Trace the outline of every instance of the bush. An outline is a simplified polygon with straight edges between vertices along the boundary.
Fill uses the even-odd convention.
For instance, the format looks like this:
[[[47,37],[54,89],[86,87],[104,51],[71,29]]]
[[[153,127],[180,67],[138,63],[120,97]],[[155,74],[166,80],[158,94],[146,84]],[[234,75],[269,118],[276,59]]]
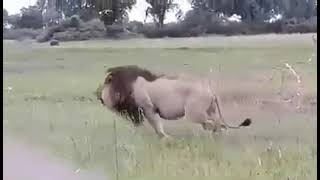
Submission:
[[[80,31],[89,31],[87,30],[96,31],[104,31],[104,33],[106,29],[103,22],[99,19],[95,18],[96,19],[93,19],[87,22],[83,23],[82,28],[81,26]]]
[[[82,21],[78,15],[73,15],[70,19],[70,27],[72,27],[79,28],[81,23],[82,23]]]
[[[118,37],[120,34],[125,32],[124,30],[124,26],[119,24],[114,24],[112,25],[108,25],[106,28],[107,36],[112,37]]]
[[[49,27],[43,31],[42,32],[42,33],[38,35],[36,39],[37,39],[38,42],[45,42],[51,39],[53,36],[55,32],[62,32],[66,29],[61,25],[57,25],[55,26]]]
[[[253,28],[252,26],[251,30],[252,28],[255,33],[256,31],[256,34],[267,33],[281,33],[283,32],[283,28],[282,23],[281,21],[275,21],[277,22],[269,23],[265,23],[257,24],[253,24]]]
[[[94,39],[98,38],[102,38],[106,36],[105,26],[104,26],[103,22],[98,19],[93,19],[87,22],[81,22],[81,26],[78,28],[70,28],[73,26],[69,26],[69,28],[65,28],[63,32],[57,32],[53,34],[53,37],[58,40],[61,41],[66,41],[83,40]]]
[[[151,24],[147,24],[143,26],[143,28],[142,33],[143,33],[145,37],[150,38],[160,38],[165,37],[165,35],[163,31],[161,30],[163,29],[158,29],[155,24],[149,23]]]
[[[98,18],[99,18],[99,14],[98,13],[95,9],[91,8],[84,8],[80,9],[78,13],[81,20],[83,20],[85,22]]]
[[[77,15],[72,17],[67,19],[63,21],[58,25],[50,27],[47,28],[42,34],[37,37],[37,41],[40,42],[45,42],[51,39],[52,38],[56,39],[60,41],[69,41],[82,40],[86,40],[94,38],[102,38],[106,36],[106,33],[104,25],[99,19],[93,19],[87,22],[82,22]]]
[[[180,23],[171,23],[164,25],[163,29],[159,32],[161,36],[168,37],[189,37],[186,34],[187,31],[189,31],[184,24]]]
[[[83,26],[83,22],[78,15],[74,15],[72,16],[68,18],[67,18],[61,22],[61,25],[65,28],[81,28],[79,27]]]
[[[204,33],[205,33],[206,29],[204,26],[198,25],[191,27],[186,24],[182,22],[183,23],[179,22],[181,23],[171,23],[166,25],[163,30],[164,36],[173,37],[195,37],[200,35]]]
[[[211,22],[207,24],[207,29],[206,33],[209,34],[218,34],[231,35],[242,34],[246,34],[248,31],[246,27],[241,23],[229,22],[221,22],[223,23],[217,22]]]
[[[195,37],[200,35],[206,32],[206,29],[202,26],[198,25],[193,27],[190,27],[184,23],[180,22],[176,23],[171,23],[164,25],[165,26],[161,29],[159,29],[154,25],[144,26],[143,31],[144,36],[148,38],[153,38],[172,37]]]
[[[56,22],[61,19],[61,16],[55,9],[51,8],[53,9],[48,9],[43,15],[43,21],[45,25],[50,26],[59,24]]]
[[[22,17],[18,14],[13,14],[15,15],[9,15],[7,18],[7,20],[8,24],[12,25],[13,28],[19,28],[19,22],[21,18]]]
[[[202,35],[206,33],[211,34],[225,34],[229,35],[245,33],[247,32],[246,28],[242,24],[235,22],[224,22],[222,18],[219,18],[214,12],[196,10],[188,11],[183,21],[175,23],[166,24],[163,29],[158,29],[154,26],[145,26],[143,29],[143,33],[146,37],[150,38],[173,37],[194,37]]]
[[[43,20],[42,13],[36,6],[31,6],[28,8],[23,8],[21,11],[22,15],[18,24],[20,28],[30,28],[37,29],[42,28],[43,24]]]
[[[294,24],[288,24],[283,27],[283,32],[286,33],[310,33],[317,32],[317,25],[315,25],[311,23],[307,22],[302,22],[304,23]]]
[[[317,22],[316,17],[307,20],[294,18],[286,20],[280,20],[272,23],[258,22],[232,22],[228,21],[222,17],[219,17],[215,14],[211,12],[191,10],[186,15],[185,19],[182,22],[166,24],[162,29],[155,28],[157,27],[153,25],[144,25],[142,33],[148,38],[176,37],[188,37],[199,36],[205,33],[208,34],[212,34],[227,35],[227,36],[244,34],[249,35],[257,34],[274,33],[308,33],[317,31]]]
[[[21,29],[9,29],[3,32],[3,39],[16,40],[31,39],[35,39],[42,31],[41,29],[37,29],[37,30],[28,28],[25,28]]]
[[[85,40],[101,38],[105,37],[105,32],[97,31],[87,31],[83,32],[77,31],[68,30],[63,32],[58,32],[53,35],[53,38],[58,40],[61,41],[70,41]]]
[[[136,21],[133,21],[129,22],[126,26],[126,27],[130,32],[137,33],[142,33],[143,31],[143,26],[144,26],[142,22]]]
[[[63,32],[58,32],[54,33],[53,38],[60,41],[69,41],[80,40],[80,32],[78,31],[65,31]]]

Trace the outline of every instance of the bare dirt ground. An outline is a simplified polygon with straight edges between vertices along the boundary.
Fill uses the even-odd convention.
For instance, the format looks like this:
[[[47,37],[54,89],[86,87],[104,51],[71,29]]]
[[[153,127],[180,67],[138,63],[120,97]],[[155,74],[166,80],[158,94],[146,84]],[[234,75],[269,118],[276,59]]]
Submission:
[[[89,180],[87,179],[97,180],[108,179],[103,176],[96,173],[84,171],[73,167],[67,163],[61,162],[50,157],[50,155],[30,145],[25,142],[18,141],[11,138],[7,138],[4,142],[3,156],[4,160],[3,162],[4,180]]]

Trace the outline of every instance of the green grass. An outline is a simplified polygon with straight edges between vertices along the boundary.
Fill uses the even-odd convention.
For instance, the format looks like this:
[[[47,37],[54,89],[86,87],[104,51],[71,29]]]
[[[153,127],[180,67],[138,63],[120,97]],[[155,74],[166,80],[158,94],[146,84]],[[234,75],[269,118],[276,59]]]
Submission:
[[[306,94],[316,97],[316,57],[308,63],[308,59],[315,50],[312,44],[311,35],[302,35],[280,36],[268,35],[266,36],[236,37],[221,37],[169,39],[154,40],[138,39],[122,41],[93,41],[61,43],[61,46],[53,48],[42,44],[4,41],[4,128],[6,136],[23,137],[40,146],[45,147],[57,156],[71,161],[80,168],[97,169],[105,173],[110,179],[114,179],[115,150],[114,141],[114,119],[117,124],[119,167],[120,179],[218,179],[288,179],[315,179],[317,158],[316,138],[316,114],[311,112],[296,112],[282,108],[276,113],[271,108],[264,110],[253,105],[241,106],[240,110],[236,108],[224,109],[224,115],[232,117],[254,116],[253,128],[234,131],[220,137],[213,137],[197,126],[183,122],[166,122],[166,130],[176,138],[175,142],[167,143],[159,142],[156,135],[148,125],[136,129],[128,122],[111,113],[100,105],[93,94],[99,83],[103,81],[105,67],[129,64],[136,64],[158,72],[184,72],[207,76],[210,67],[221,69],[215,73],[221,82],[232,84],[228,86],[228,95],[240,92],[261,96],[275,94],[279,87],[280,72],[270,81],[259,81],[260,77],[271,75],[275,66],[284,67],[284,63],[289,62],[301,76]],[[274,143],[272,150],[266,152],[266,148],[270,142]],[[293,78],[287,73],[288,82],[295,82]],[[281,118],[280,124],[276,118]],[[279,148],[282,154],[279,158]],[[262,162],[259,166],[259,157]]]

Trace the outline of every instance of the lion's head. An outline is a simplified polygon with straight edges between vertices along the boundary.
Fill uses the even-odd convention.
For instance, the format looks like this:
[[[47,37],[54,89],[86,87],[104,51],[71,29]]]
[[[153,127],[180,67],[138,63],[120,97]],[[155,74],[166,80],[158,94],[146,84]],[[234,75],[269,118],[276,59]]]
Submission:
[[[107,69],[107,76],[105,77],[104,84],[98,87],[96,94],[98,99],[100,100],[102,104],[106,106],[111,110],[115,112],[132,121],[134,125],[139,126],[143,121],[143,117],[139,108],[132,96],[133,88],[132,90],[132,85],[139,76],[144,78],[148,81],[153,81],[160,77],[156,75],[145,69],[140,68],[137,66],[130,65],[128,66],[120,66]]]

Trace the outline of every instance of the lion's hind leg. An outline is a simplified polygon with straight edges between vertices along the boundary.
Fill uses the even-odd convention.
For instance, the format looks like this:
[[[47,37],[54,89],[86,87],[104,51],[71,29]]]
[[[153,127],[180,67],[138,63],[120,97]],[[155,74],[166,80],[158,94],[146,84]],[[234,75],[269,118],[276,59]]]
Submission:
[[[206,122],[202,122],[201,125],[204,130],[210,130],[214,128],[214,124],[213,123],[209,121],[204,121]]]
[[[204,130],[208,130],[214,132],[214,133],[216,132],[220,132],[221,126],[220,124],[210,120],[206,120],[208,121],[205,121],[201,123],[202,127]]]
[[[214,128],[211,129],[213,133],[218,134],[222,132],[222,130],[226,130],[227,128],[225,125],[220,123],[221,122],[216,120],[216,119],[209,117],[208,120],[209,121],[213,124],[214,124]]]
[[[214,131],[214,132],[218,131],[219,127],[216,122],[208,119],[209,116],[208,115],[203,109],[204,109],[203,106],[192,106],[192,104],[197,104],[194,102],[190,102],[186,105],[185,110],[185,118],[189,121],[193,123],[200,124],[204,130],[209,131]]]

